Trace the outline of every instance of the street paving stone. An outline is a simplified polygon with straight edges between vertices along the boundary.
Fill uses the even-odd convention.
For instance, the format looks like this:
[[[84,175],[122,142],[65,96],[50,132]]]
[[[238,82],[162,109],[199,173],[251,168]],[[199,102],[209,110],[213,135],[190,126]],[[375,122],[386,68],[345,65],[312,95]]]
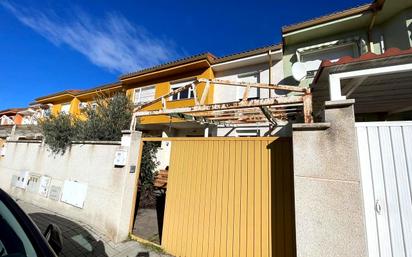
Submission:
[[[59,256],[76,257],[87,257],[91,256],[108,257],[171,257],[171,256],[154,252],[147,249],[141,244],[132,240],[128,240],[117,244],[107,238],[103,233],[99,233],[96,229],[82,222],[68,218],[62,215],[20,200],[16,201],[22,209],[29,215],[39,228],[42,233],[51,222],[58,225],[62,232],[63,236],[63,249]]]

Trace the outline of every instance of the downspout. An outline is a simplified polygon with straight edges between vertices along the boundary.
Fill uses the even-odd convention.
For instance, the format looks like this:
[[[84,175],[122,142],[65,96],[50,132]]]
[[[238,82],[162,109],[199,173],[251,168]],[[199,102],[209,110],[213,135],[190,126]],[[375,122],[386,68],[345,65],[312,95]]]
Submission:
[[[385,2],[385,0],[375,0],[373,4],[374,5],[372,9],[373,13],[372,16],[371,21],[368,27],[368,39],[369,43],[368,48],[369,52],[372,52],[373,47],[372,36],[372,30],[375,24],[376,18],[378,11],[382,10],[382,8]]]
[[[377,14],[377,12],[374,8],[371,21],[368,28],[368,43],[369,41],[368,50],[370,52],[372,52],[373,47],[372,36],[372,30],[374,26]]]
[[[268,76],[269,81],[269,85],[273,84],[272,83],[272,59],[271,55],[272,51],[270,50],[268,50],[269,60],[269,78]],[[271,96],[271,91],[269,88],[269,99]]]

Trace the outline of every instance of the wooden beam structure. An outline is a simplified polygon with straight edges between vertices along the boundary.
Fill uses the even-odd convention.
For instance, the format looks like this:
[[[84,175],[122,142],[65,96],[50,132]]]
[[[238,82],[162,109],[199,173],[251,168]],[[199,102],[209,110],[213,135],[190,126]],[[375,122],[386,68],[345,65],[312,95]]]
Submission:
[[[205,79],[201,78],[196,80],[155,99],[150,102],[137,107],[134,110],[131,130],[135,127],[138,118],[142,117],[164,115],[186,121],[219,126],[228,126],[236,124],[259,123],[270,123],[277,125],[278,121],[285,120],[290,116],[301,114],[304,118],[305,122],[309,123],[313,122],[312,111],[312,95],[309,88],[305,88],[296,86],[278,85],[258,83],[237,82],[225,80],[213,79]],[[241,101],[212,104],[205,104],[211,84],[225,86],[246,87]],[[188,90],[190,87],[196,94],[194,95],[195,105],[193,106],[170,108],[167,107],[168,98],[183,91]],[[294,92],[291,95],[279,96],[257,99],[249,99],[249,93],[251,88],[256,88],[274,90],[280,90]],[[150,106],[160,101],[163,108],[155,110],[144,110],[145,107]],[[201,83],[205,85],[202,94],[197,96],[196,87]]]
[[[273,106],[279,104],[292,104],[299,103],[303,102],[303,96],[288,96],[286,97],[272,98],[260,99],[256,99],[244,101],[218,104],[203,105],[187,107],[180,107],[171,109],[143,111],[135,112],[134,116],[138,117],[149,116],[163,115],[167,115],[171,113],[192,113],[209,111],[220,110],[226,110],[237,109],[250,108],[264,106]]]
[[[204,82],[209,81],[214,84],[224,85],[228,86],[245,87],[250,87],[266,89],[279,90],[283,90],[293,92],[301,92],[303,93],[307,91],[307,88],[297,86],[279,85],[270,84],[258,83],[241,82],[225,80],[215,79],[199,79],[200,82]]]

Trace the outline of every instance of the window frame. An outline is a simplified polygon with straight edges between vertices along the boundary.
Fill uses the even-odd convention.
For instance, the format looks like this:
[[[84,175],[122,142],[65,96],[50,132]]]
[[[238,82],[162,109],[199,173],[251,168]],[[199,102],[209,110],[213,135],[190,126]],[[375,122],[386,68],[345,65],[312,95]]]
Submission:
[[[174,81],[170,82],[170,92],[171,92],[177,89],[190,83],[191,85],[197,79],[195,78],[189,78],[191,79],[186,79]],[[181,93],[185,91],[183,91],[169,97],[169,101],[173,101],[186,100],[194,99],[195,93],[194,95],[194,90],[193,86],[192,86],[187,89],[188,95],[188,97],[186,98],[181,98]],[[176,95],[177,99],[173,99]],[[173,86],[176,85],[178,84],[181,86]]]
[[[70,114],[71,104],[71,102],[65,102],[67,103],[63,103],[61,104],[60,113],[69,114]],[[68,107],[67,113],[66,110],[63,110],[64,105],[65,106],[69,106]]]
[[[14,201],[7,193],[0,189],[0,199],[5,206],[13,215],[16,220],[22,228],[34,249],[37,256],[56,256],[53,250],[44,237],[40,232],[33,222],[23,210]]]
[[[147,86],[139,87],[134,89],[133,94],[133,104],[136,105],[141,105],[149,102],[155,99],[156,91],[156,85],[149,85]],[[141,97],[142,89],[147,89],[150,88],[154,88],[153,99],[149,101],[141,102]],[[138,97],[137,101],[136,98],[136,97]],[[138,95],[138,96],[136,95],[137,93]]]
[[[359,50],[357,44],[354,42],[348,42],[348,43],[333,45],[332,45],[322,48],[321,47],[308,50],[301,52],[297,52],[298,54],[298,60],[301,62],[307,62],[304,58],[305,55],[310,55],[319,53],[319,54],[323,53],[332,52],[336,50],[343,49],[349,47],[351,47],[353,52],[354,57],[360,56],[359,55]]]

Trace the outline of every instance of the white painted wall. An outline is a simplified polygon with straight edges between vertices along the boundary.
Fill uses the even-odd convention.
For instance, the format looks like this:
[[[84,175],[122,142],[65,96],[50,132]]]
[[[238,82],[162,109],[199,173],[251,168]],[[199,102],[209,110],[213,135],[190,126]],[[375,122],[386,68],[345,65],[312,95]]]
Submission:
[[[12,196],[63,215],[67,217],[87,223],[113,240],[118,241],[124,240],[128,237],[130,218],[132,214],[133,198],[137,171],[133,173],[129,173],[131,165],[137,165],[137,160],[140,141],[140,133],[131,134],[130,146],[122,146],[118,144],[75,144],[62,156],[55,156],[44,146],[40,143],[32,142],[7,142],[7,150],[5,156],[0,158],[0,187]],[[45,175],[51,177],[51,185],[63,186],[65,180],[76,181],[87,184],[87,193],[83,208],[78,208],[60,201],[56,201],[37,193],[18,188],[11,185],[13,175],[19,176],[22,171],[27,171],[31,174],[35,174],[39,176]],[[124,149],[128,151],[128,159],[125,167],[115,168],[113,164],[115,153],[118,149]]]
[[[266,61],[265,63],[254,64],[228,70],[220,71],[215,71],[215,78],[217,79],[235,81],[243,81],[238,77],[245,74],[254,73],[259,73],[259,83],[269,83],[269,65]],[[220,103],[236,101],[238,100],[238,87],[229,86],[225,86],[216,84],[214,88],[214,103]],[[283,66],[282,61],[273,61],[271,70],[272,76],[272,83],[275,84],[279,83],[283,78]],[[266,98],[270,95],[268,90],[261,90],[261,98]]]
[[[220,71],[215,71],[215,78],[223,80],[238,81],[251,82],[249,81],[245,81],[242,77],[248,74],[258,73],[258,83],[269,83],[269,65],[267,61],[262,63],[245,65],[246,66]],[[235,128],[230,128],[218,127],[216,131],[216,136],[237,137],[249,134],[244,132],[250,131],[250,135],[254,135],[252,130],[258,130],[257,132],[258,136],[270,135],[285,136],[290,136],[291,131],[290,126],[284,124],[271,131],[270,130],[268,122],[267,124],[258,124],[245,125]],[[214,88],[214,103],[221,103],[239,101],[239,91],[241,92],[245,89],[241,87],[227,86],[216,84]],[[274,60],[271,68],[271,84],[278,84],[283,78],[283,65],[281,60],[277,61]],[[261,89],[260,92],[260,98],[269,98],[269,90]],[[272,91],[272,96],[277,94],[280,95],[284,93],[279,91]]]
[[[161,145],[156,154],[156,159],[158,162],[157,170],[164,170],[168,165],[169,167],[170,161],[171,144],[172,142],[170,141],[161,141]],[[172,135],[168,135],[164,130],[162,133],[162,138],[166,138]]]

